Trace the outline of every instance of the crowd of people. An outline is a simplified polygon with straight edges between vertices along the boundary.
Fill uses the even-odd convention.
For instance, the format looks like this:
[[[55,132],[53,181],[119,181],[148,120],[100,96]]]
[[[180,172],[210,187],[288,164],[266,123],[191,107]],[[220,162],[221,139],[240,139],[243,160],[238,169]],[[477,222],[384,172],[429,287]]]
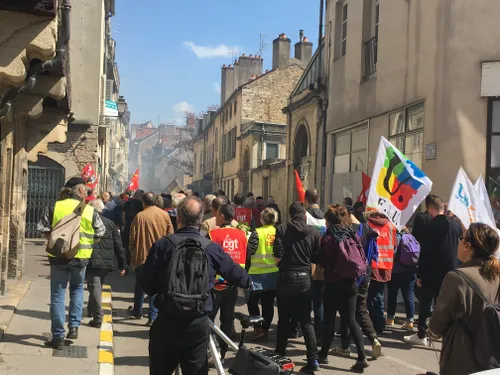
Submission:
[[[401,327],[410,333],[403,340],[414,345],[429,346],[432,339],[443,337],[440,370],[441,375],[468,374],[482,370],[484,366],[475,356],[475,341],[471,334],[481,328],[483,306],[499,302],[500,261],[495,256],[499,246],[497,230],[476,222],[466,230],[458,218],[446,210],[445,203],[436,195],[429,195],[425,200],[426,211],[416,215],[410,228],[398,230],[384,213],[365,209],[363,204],[346,197],[342,203],[328,206],[324,212],[320,208],[318,191],[313,188],[306,190],[304,202],[294,202],[288,209],[288,222],[283,222],[281,212],[274,199],[237,194],[230,200],[222,190],[199,199],[198,193],[155,194],[138,190],[131,196],[124,194],[115,198],[107,191],[98,196],[89,195],[81,178],[73,178],[67,182],[55,207],[47,212],[38,229],[48,235],[60,219],[78,209],[82,200],[87,202],[81,214],[80,244],[77,255],[72,260],[50,257],[52,338],[47,345],[60,350],[66,338],[77,339],[82,316],[84,279],[89,291],[88,312],[91,326],[100,327],[102,323],[101,287],[108,272],[117,269],[122,276],[133,271],[135,278],[134,305],[128,309],[132,318],[142,319],[145,294],[150,297],[147,324],[150,328],[150,374],[171,374],[180,365],[184,374],[208,374],[209,321],[219,317],[221,330],[229,337],[235,336],[234,317],[239,287],[244,290],[249,315],[262,315],[263,321],[255,330],[252,341],[267,342],[275,317],[275,302],[278,310],[275,352],[285,357],[289,338],[303,336],[306,347],[307,362],[302,371],[310,374],[329,362],[329,354],[350,356],[350,341],[355,343],[357,355],[351,371],[362,372],[368,365],[364,342],[365,335],[372,346],[371,356],[375,359],[383,354],[379,338],[387,328],[396,325],[398,293],[402,292],[406,315]],[[65,309],[64,296],[67,282],[70,286],[69,333],[64,330]],[[225,358],[229,345],[217,336],[221,360]],[[335,331],[341,332],[340,347],[332,347]],[[419,300],[418,325],[415,319],[415,298]],[[498,348],[490,348],[493,359],[499,359]],[[337,313],[340,317],[339,325],[335,328]]]

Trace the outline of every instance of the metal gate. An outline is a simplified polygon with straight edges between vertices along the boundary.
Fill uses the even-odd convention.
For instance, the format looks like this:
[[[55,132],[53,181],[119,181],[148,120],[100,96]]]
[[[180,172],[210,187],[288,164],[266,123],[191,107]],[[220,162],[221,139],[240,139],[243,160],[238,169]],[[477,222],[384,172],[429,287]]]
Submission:
[[[37,230],[37,225],[41,218],[48,209],[54,205],[58,197],[60,189],[64,186],[65,170],[61,165],[49,158],[40,155],[36,163],[29,163],[28,174],[28,191],[27,200],[26,223],[26,238],[40,238],[41,234]]]

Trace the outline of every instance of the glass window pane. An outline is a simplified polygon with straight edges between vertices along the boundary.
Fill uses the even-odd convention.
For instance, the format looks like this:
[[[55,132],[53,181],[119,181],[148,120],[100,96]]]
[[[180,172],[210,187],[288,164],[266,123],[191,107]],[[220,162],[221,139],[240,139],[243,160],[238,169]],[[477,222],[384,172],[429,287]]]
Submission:
[[[344,22],[342,25],[342,39],[344,39],[345,41],[347,34],[347,22]]]
[[[351,167],[350,171],[352,172],[359,171],[366,171],[367,153],[367,151],[360,151],[356,152],[351,153]]]
[[[401,111],[390,115],[389,119],[390,125],[390,136],[403,133],[405,132],[405,111]]]
[[[269,159],[278,159],[278,144],[266,144],[266,158]]]
[[[350,154],[345,154],[347,155],[337,156],[334,159],[334,172],[335,174],[344,173],[348,173],[350,170]]]
[[[346,40],[343,40],[342,43],[342,49],[341,53],[342,51],[341,55],[344,56],[345,56],[346,52]]]
[[[347,20],[348,9],[348,5],[346,4],[344,4],[343,9],[343,21]]]
[[[420,168],[422,168],[423,152],[423,132],[418,132],[420,133],[413,134],[409,136],[406,136],[405,141],[405,155],[412,161]]]
[[[415,129],[423,128],[424,126],[424,105],[425,104],[421,103],[414,106],[408,108],[408,131],[417,130]]]
[[[368,137],[368,127],[366,127],[359,130],[353,131],[352,134],[352,151],[356,151],[363,150],[367,149]]]
[[[340,155],[344,154],[349,153],[351,149],[350,147],[351,137],[351,133],[347,133],[340,135],[336,136],[335,141],[335,155]]]
[[[405,152],[405,148],[404,150],[405,144],[405,137],[403,136],[398,137],[390,138],[389,140],[391,143],[393,145],[399,150],[403,153]]]
[[[492,122],[492,132],[500,132],[500,101],[493,101],[493,105]]]
[[[496,168],[500,167],[500,136],[492,136],[491,141],[491,163],[490,167],[492,168]]]

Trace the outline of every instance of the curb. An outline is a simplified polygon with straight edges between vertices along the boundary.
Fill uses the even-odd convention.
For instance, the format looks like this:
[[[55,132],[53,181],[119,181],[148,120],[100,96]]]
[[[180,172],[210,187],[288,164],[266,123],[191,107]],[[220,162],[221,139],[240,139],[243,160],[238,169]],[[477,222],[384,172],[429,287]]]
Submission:
[[[19,280],[15,285],[14,289],[10,289],[7,295],[0,298],[0,342],[2,339],[4,334],[8,328],[11,321],[16,311],[19,304],[26,295],[29,290],[31,285],[31,281]],[[7,313],[1,314],[2,310],[8,311]]]
[[[112,296],[111,287],[108,285],[104,285],[102,289],[102,306],[104,314],[100,334],[98,349],[98,353],[99,375],[114,375],[114,361],[113,328],[112,305]]]

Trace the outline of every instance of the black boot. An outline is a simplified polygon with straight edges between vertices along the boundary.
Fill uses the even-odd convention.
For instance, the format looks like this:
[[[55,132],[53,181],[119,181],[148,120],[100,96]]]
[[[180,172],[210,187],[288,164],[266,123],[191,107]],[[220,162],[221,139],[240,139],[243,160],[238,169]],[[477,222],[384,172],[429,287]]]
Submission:
[[[45,346],[58,350],[62,350],[65,344],[65,342],[64,338],[57,338],[59,339],[52,338],[52,340],[48,341],[45,342]]]
[[[78,328],[76,327],[71,327],[70,326],[69,331],[66,337],[69,339],[78,339]]]

